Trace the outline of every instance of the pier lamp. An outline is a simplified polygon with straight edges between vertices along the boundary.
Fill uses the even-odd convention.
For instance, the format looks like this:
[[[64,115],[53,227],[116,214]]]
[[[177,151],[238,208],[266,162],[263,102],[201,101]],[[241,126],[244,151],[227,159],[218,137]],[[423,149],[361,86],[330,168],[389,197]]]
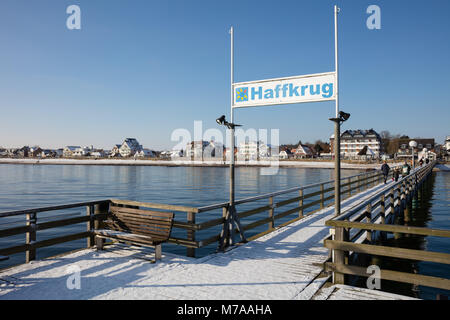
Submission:
[[[235,127],[242,126],[227,121],[225,115],[223,115],[215,120],[220,125],[226,126],[227,128],[231,130],[230,162],[230,197],[229,204],[222,232],[220,237],[219,244],[219,250],[224,251],[226,246],[232,243],[233,233],[233,224],[235,225],[240,234],[241,238],[243,242],[247,242],[240,223],[239,218],[236,212],[234,201],[235,195],[235,180],[234,147],[235,133],[234,131]]]
[[[243,126],[241,125],[240,125],[228,122],[229,121],[226,121],[225,115],[220,116],[222,117],[216,119],[216,121],[219,125],[223,125],[227,127],[229,129],[234,129],[236,127]]]
[[[413,140],[409,142],[409,146],[411,147],[412,153],[412,162],[413,170],[415,169],[415,165],[414,152],[414,148],[418,147],[417,146],[417,142]]]
[[[337,118],[332,118],[328,119],[335,123],[334,142],[334,146],[335,166],[334,170],[335,182],[334,186],[335,192],[335,214],[336,216],[340,215],[340,200],[341,196],[340,183],[340,142],[340,125],[346,121],[350,118],[350,114],[342,111],[339,111]]]

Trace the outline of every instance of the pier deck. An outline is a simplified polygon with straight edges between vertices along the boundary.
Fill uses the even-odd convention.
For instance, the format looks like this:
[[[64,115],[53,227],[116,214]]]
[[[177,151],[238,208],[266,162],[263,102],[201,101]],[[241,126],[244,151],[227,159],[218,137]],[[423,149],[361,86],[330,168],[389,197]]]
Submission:
[[[322,274],[322,264],[328,259],[328,251],[323,244],[323,239],[329,235],[329,228],[324,223],[334,215],[333,206],[322,210],[246,244],[238,246],[225,253],[214,254],[198,259],[184,257],[163,252],[163,260],[155,264],[143,259],[143,249],[119,245],[108,246],[105,251],[86,249],[65,255],[25,264],[0,272],[0,299],[222,299],[263,299],[267,300],[312,299],[407,299],[410,298],[381,292],[343,286],[321,287],[328,278]],[[386,186],[382,184],[374,187],[343,201],[342,205],[343,209],[353,206]],[[78,269],[81,276],[80,289],[67,289],[67,283]]]

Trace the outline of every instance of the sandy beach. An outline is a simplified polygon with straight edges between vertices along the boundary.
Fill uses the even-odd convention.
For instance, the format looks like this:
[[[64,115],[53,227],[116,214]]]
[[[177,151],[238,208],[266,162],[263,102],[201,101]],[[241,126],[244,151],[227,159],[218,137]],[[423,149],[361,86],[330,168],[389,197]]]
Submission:
[[[187,166],[210,167],[221,167],[228,166],[228,162],[222,161],[197,161],[175,160],[156,160],[122,159],[18,159],[4,158],[0,160],[0,164],[19,164],[42,165],[107,165],[130,166]],[[311,168],[334,168],[334,161],[314,161],[306,160],[304,161],[236,161],[236,166],[274,167]],[[341,162],[342,169],[380,169],[381,163],[362,164]],[[390,166],[400,165],[400,163],[390,164]]]

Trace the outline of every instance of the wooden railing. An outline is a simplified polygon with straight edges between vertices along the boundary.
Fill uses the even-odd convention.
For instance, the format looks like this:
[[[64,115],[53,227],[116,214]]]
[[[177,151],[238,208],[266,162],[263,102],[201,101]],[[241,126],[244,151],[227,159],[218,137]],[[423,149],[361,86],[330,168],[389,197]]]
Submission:
[[[97,225],[99,221],[106,218],[110,202],[123,206],[171,211],[175,213],[175,219],[171,236],[168,242],[186,247],[188,256],[194,257],[197,249],[218,242],[221,229],[228,206],[227,202],[201,207],[193,207],[111,199],[93,201],[6,212],[0,213],[0,238],[8,237],[25,234],[25,243],[19,243],[15,240],[12,246],[0,249],[0,257],[5,257],[18,253],[26,253],[25,262],[35,260],[37,249],[85,238],[87,241],[86,246],[91,248],[94,244],[94,240],[91,232]],[[334,180],[317,183],[239,200],[235,201],[244,232],[267,224],[267,229],[252,236],[249,241],[280,227],[289,224],[332,204],[334,200]],[[378,184],[383,178],[380,171],[371,171],[365,173],[343,178],[341,182],[342,193],[343,197],[348,197]],[[75,225],[86,222],[87,228],[83,231],[63,235],[48,239],[36,241],[38,235],[40,231],[67,226]],[[9,217],[24,217],[22,225],[14,227],[8,227],[8,223],[1,223]],[[69,211],[75,208],[85,208],[86,215],[72,216]],[[53,211],[57,212],[51,218],[43,214]],[[292,217],[289,221],[277,223],[280,219]],[[208,233],[207,238],[197,239],[204,233]],[[246,223],[251,216],[253,221]],[[217,231],[211,231],[215,226]],[[260,201],[267,201],[261,205]],[[285,209],[288,205],[292,208]]]
[[[326,263],[326,269],[333,273],[333,282],[337,284],[346,284],[346,275],[366,277],[372,276],[365,268],[350,264],[351,256],[355,253],[361,253],[369,255],[438,263],[450,265],[450,254],[423,250],[417,250],[377,245],[375,233],[381,234],[392,233],[441,237],[450,238],[450,230],[433,229],[429,228],[387,224],[387,221],[392,219],[394,215],[403,214],[406,222],[410,217],[407,202],[411,200],[417,190],[430,174],[435,163],[431,162],[430,164],[416,169],[408,176],[392,184],[378,192],[367,200],[348,210],[341,215],[326,222],[326,225],[333,227],[332,232],[332,237],[324,241],[324,245],[331,250],[332,262]],[[436,277],[389,270],[380,270],[380,279],[389,280],[450,290],[450,279]]]

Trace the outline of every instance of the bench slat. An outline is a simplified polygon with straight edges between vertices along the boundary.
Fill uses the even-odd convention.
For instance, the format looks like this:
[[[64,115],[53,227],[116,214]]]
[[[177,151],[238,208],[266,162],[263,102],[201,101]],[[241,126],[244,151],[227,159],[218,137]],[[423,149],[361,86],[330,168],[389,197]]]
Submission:
[[[171,221],[162,220],[151,218],[132,216],[121,214],[114,213],[110,215],[119,218],[120,220],[129,221],[134,221],[147,224],[153,224],[170,227],[172,225]]]
[[[110,211],[115,212],[123,212],[129,214],[133,214],[133,213],[147,216],[164,217],[168,218],[173,219],[175,213],[171,212],[164,212],[156,211],[146,210],[131,208],[112,206],[110,206]]]
[[[166,241],[165,239],[153,238],[126,233],[117,234],[115,233],[107,232],[110,230],[96,230],[95,232],[96,236],[104,237],[109,238],[113,238],[119,240],[134,242],[144,244],[156,245]]]
[[[148,233],[151,234],[157,234],[159,235],[168,237],[170,233],[171,229],[161,229],[154,226],[145,226],[137,224],[124,223],[120,221],[116,221],[112,220],[111,221],[107,221],[106,224],[107,225],[120,231],[135,231],[144,234],[144,235]]]

